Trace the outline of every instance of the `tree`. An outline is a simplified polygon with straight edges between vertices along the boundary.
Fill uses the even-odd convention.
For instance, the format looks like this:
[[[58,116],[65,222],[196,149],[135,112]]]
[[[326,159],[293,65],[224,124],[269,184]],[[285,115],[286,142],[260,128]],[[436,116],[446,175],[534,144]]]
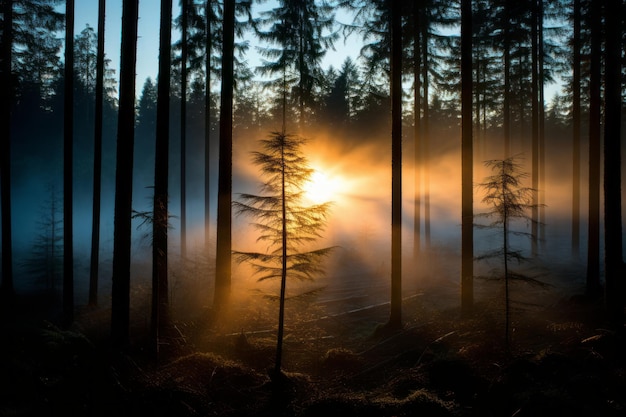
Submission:
[[[483,259],[496,257],[502,259],[504,271],[505,291],[505,345],[508,351],[510,344],[510,305],[509,288],[511,280],[521,280],[541,284],[540,282],[510,270],[509,265],[511,261],[521,262],[525,259],[520,251],[511,249],[508,238],[510,234],[529,236],[528,233],[511,230],[510,223],[515,220],[520,219],[533,222],[532,218],[528,216],[527,210],[532,209],[533,189],[522,185],[523,181],[528,175],[522,171],[522,166],[513,156],[502,160],[489,160],[485,162],[485,166],[492,169],[494,174],[488,177],[479,186],[485,190],[485,195],[482,202],[490,206],[491,210],[478,216],[494,219],[487,227],[501,229],[502,243],[501,249],[481,256],[477,259]]]
[[[214,306],[217,311],[227,305],[230,293],[232,265],[231,266],[232,236],[232,139],[233,115],[233,79],[235,8],[235,0],[225,0],[223,22],[222,77],[220,109],[220,116],[218,184],[216,262],[216,270],[214,300]]]
[[[605,207],[604,211],[605,227],[605,266],[606,302],[609,318],[618,328],[622,328],[624,323],[624,309],[625,297],[624,268],[622,251],[621,186],[621,110],[622,105],[621,86],[621,58],[622,48],[620,40],[621,30],[622,0],[605,0],[605,7],[605,98],[604,110],[605,114],[604,137],[604,195]]]
[[[58,279],[62,272],[63,268],[63,224],[61,199],[53,184],[46,184],[47,199],[44,202],[41,207],[39,219],[37,223],[38,231],[30,251],[30,255],[23,263],[23,265],[31,276],[44,285],[45,289],[53,292],[57,292]]]
[[[536,256],[538,252],[538,225],[539,211],[538,206],[539,166],[539,81],[538,61],[539,59],[538,48],[538,24],[539,17],[537,0],[532,0],[531,9],[531,137],[532,191],[533,202],[532,215],[532,230],[531,247],[532,255]]]
[[[392,144],[392,210],[391,265],[391,311],[388,325],[392,328],[401,328],[402,304],[402,243],[401,239],[402,229],[402,32],[402,21],[401,4],[397,1],[391,1],[391,20],[390,24],[391,34],[391,81],[390,85],[392,110],[391,114],[392,120],[391,138]]]
[[[184,263],[186,256],[186,162],[186,144],[187,122],[187,70],[188,40],[187,42],[189,7],[188,0],[181,0],[181,89],[180,116],[181,120],[180,125],[180,206],[181,213],[180,215],[181,251],[181,258]]]
[[[465,315],[471,311],[473,304],[473,194],[473,164],[472,115],[472,6],[471,0],[462,0],[461,7],[461,67],[462,121],[462,204],[462,238],[461,293],[462,309]]]
[[[1,60],[0,73],[0,106],[1,127],[0,142],[0,177],[2,224],[2,281],[0,289],[7,294],[12,295],[14,291],[13,274],[12,236],[11,211],[11,112],[13,92],[12,59],[13,37],[13,0],[4,0],[3,5],[3,24],[0,62]]]
[[[152,312],[151,329],[153,346],[157,355],[159,351],[159,338],[162,331],[168,324],[169,316],[168,281],[168,238],[167,234],[168,226],[168,199],[170,107],[171,30],[172,8],[172,0],[161,0],[159,69],[157,107],[154,188],[153,214],[152,271]]]
[[[261,41],[265,42],[278,47],[269,46],[260,50],[261,54],[272,61],[265,62],[259,69],[261,75],[271,76],[280,75],[272,83],[282,88],[293,87],[294,99],[297,104],[300,130],[304,127],[307,111],[313,114],[314,104],[314,98],[313,94],[316,84],[320,84],[321,74],[321,61],[327,49],[331,47],[337,35],[332,29],[334,25],[333,7],[324,1],[318,4],[313,0],[290,1],[280,0],[278,7],[263,13],[257,23],[261,26],[269,26],[269,30],[257,32]],[[289,85],[284,85],[285,74],[289,74]],[[324,32],[331,31],[330,35]]]
[[[102,161],[102,143],[104,88],[105,67],[104,46],[106,0],[99,0],[98,7],[97,45],[96,70],[95,103],[94,142],[94,160],[92,222],[91,247],[89,293],[89,304],[96,306],[98,301],[99,261],[100,220]]]
[[[73,176],[74,102],[74,0],[66,0],[65,60],[64,95],[64,196],[63,210],[64,216],[64,256],[63,289],[63,306],[64,320],[66,324],[71,324],[74,317],[74,292],[73,253]]]
[[[261,142],[263,151],[253,153],[253,163],[259,166],[266,179],[262,188],[266,195],[241,194],[240,201],[233,203],[237,213],[248,215],[258,221],[252,225],[261,232],[257,241],[268,242],[268,253],[252,252],[235,252],[236,262],[250,262],[256,274],[260,274],[259,281],[280,278],[280,298],[276,356],[274,369],[271,375],[274,380],[281,375],[283,333],[284,334],[285,299],[287,278],[301,280],[310,280],[323,271],[320,264],[321,260],[331,252],[332,247],[310,250],[305,250],[306,246],[321,236],[330,207],[330,202],[309,206],[302,206],[303,186],[309,181],[313,171],[309,166],[301,148],[307,142],[303,139],[283,132],[272,132],[269,138]]]
[[[113,262],[111,325],[111,335],[113,346],[118,349],[126,349],[129,344],[130,277],[131,227],[132,201],[132,176],[134,141],[135,83],[138,6],[138,0],[123,0],[120,78],[120,92],[117,137],[117,160],[115,198],[114,239]]]
[[[597,295],[600,289],[600,237],[599,233],[600,225],[600,175],[601,109],[601,53],[602,41],[601,4],[595,0],[589,3],[590,13],[591,46],[589,92],[590,97],[589,118],[589,186],[588,202],[589,206],[588,223],[587,281],[587,292],[591,295]]]
[[[572,208],[572,253],[575,257],[579,257],[580,227],[580,183],[581,131],[581,24],[581,0],[574,0],[573,7],[572,60],[572,131],[573,153]]]

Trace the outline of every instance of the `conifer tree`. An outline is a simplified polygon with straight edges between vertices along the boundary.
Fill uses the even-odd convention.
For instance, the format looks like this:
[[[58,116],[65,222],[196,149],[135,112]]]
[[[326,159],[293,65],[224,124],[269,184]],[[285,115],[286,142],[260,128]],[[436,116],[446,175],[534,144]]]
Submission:
[[[239,215],[247,215],[255,219],[253,226],[261,233],[257,240],[268,244],[268,252],[234,252],[236,262],[249,262],[259,276],[258,280],[280,279],[280,298],[276,358],[272,378],[279,377],[281,373],[285,310],[285,299],[287,279],[294,280],[311,280],[323,272],[321,261],[332,251],[332,247],[309,250],[308,245],[321,237],[330,208],[330,202],[309,206],[303,205],[303,187],[309,180],[313,172],[303,154],[302,146],[306,143],[305,139],[283,132],[272,132],[269,138],[261,141],[263,151],[253,153],[253,162],[260,167],[265,179],[262,188],[264,195],[242,194],[239,201],[234,201],[234,208]]]

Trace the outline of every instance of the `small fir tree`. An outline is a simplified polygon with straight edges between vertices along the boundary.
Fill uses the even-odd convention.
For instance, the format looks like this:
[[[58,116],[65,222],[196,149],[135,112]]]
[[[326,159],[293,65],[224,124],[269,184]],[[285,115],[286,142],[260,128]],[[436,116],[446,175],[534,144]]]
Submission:
[[[259,276],[258,281],[280,278],[279,316],[275,367],[271,376],[275,378],[281,375],[282,346],[284,326],[285,292],[287,278],[301,280],[311,280],[323,272],[321,261],[332,251],[333,247],[308,250],[308,245],[320,238],[328,217],[331,203],[327,202],[320,204],[307,206],[303,205],[303,187],[309,180],[314,171],[310,168],[301,148],[306,143],[305,139],[282,132],[272,132],[267,139],[261,141],[263,152],[253,152],[253,162],[260,167],[265,180],[261,188],[263,195],[242,194],[239,201],[233,202],[237,214],[250,216],[256,221],[251,224],[261,233],[256,242],[263,242],[268,244],[267,252],[234,252],[237,263],[248,262]]]
[[[531,277],[510,270],[510,262],[515,260],[518,264],[527,260],[520,250],[515,250],[510,246],[510,235],[531,237],[531,233],[511,229],[511,222],[517,220],[529,222],[534,221],[527,211],[537,206],[531,203],[532,199],[533,188],[523,186],[524,179],[528,177],[527,173],[522,171],[522,166],[518,161],[519,157],[510,157],[502,160],[491,160],[485,161],[484,165],[493,171],[493,175],[487,176],[484,182],[478,185],[486,191],[482,202],[492,208],[488,212],[477,214],[477,217],[484,217],[492,219],[491,223],[477,226],[482,227],[500,229],[502,238],[502,246],[498,249],[477,257],[477,261],[491,258],[502,259],[504,269],[503,274],[505,285],[505,344],[508,351],[510,342],[510,300],[509,291],[511,280],[517,280],[538,285],[545,286],[546,284]]]

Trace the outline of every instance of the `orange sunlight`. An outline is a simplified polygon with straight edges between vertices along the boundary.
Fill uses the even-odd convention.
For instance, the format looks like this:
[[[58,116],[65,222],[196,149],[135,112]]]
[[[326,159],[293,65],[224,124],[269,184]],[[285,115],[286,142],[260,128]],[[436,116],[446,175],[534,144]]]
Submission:
[[[303,190],[305,194],[305,198],[315,204],[320,204],[337,200],[337,194],[341,194],[342,190],[341,182],[339,178],[335,176],[330,176],[319,170],[315,169],[308,182],[304,185]]]

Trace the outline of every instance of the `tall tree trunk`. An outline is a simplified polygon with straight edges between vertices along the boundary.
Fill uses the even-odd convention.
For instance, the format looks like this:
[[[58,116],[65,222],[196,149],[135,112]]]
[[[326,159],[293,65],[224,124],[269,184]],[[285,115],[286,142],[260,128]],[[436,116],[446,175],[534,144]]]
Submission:
[[[0,122],[0,169],[1,207],[2,217],[1,221],[2,229],[2,281],[0,289],[7,295],[12,295],[14,291],[13,273],[11,206],[11,112],[13,92],[12,73],[11,69],[12,59],[13,27],[13,0],[4,0],[3,5],[3,13],[2,56],[1,81],[0,85],[1,91],[0,96],[2,124]]]
[[[580,51],[581,37],[581,0],[574,0],[573,21],[574,27],[572,44],[573,54],[573,72],[572,85],[573,95],[572,99],[573,153],[573,170],[572,193],[572,237],[571,244],[572,253],[575,258],[579,258],[580,236],[580,186],[581,167],[580,163],[581,151],[581,95],[580,91],[581,87],[581,55]]]
[[[180,216],[181,260],[184,264],[187,255],[186,236],[186,130],[187,119],[186,115],[187,105],[187,64],[188,46],[187,42],[188,20],[188,0],[182,0],[181,11],[182,18],[181,39],[181,106],[180,139],[181,143],[180,152],[180,206],[181,218]]]
[[[99,0],[98,7],[98,12],[96,74],[95,107],[94,140],[94,158],[92,222],[91,247],[90,268],[89,297],[89,304],[93,306],[97,306],[98,300],[99,262],[100,221],[102,158],[103,103],[104,93],[104,45],[106,0]]]
[[[138,0],[123,0],[120,72],[118,125],[117,132],[117,153],[114,228],[113,268],[112,285],[111,334],[112,344],[115,349],[124,350],[129,347],[129,334],[131,238],[132,190],[132,180],[134,141],[135,84],[137,42]]]
[[[430,204],[430,171],[431,167],[430,160],[429,114],[429,82],[428,47],[428,40],[429,36],[428,29],[428,17],[426,8],[424,7],[423,23],[421,28],[422,34],[422,61],[423,99],[422,105],[423,109],[422,139],[423,143],[424,177],[424,229],[426,246],[430,249],[431,239]]]
[[[600,2],[592,1],[589,6],[591,10],[591,41],[590,74],[589,145],[589,187],[588,202],[589,206],[588,223],[587,283],[587,292],[591,295],[596,295],[600,288],[599,270],[600,266],[599,252],[600,204],[600,163],[601,123],[601,24]]]
[[[621,147],[620,143],[621,133],[622,84],[621,79],[621,22],[622,0],[605,0],[606,39],[605,84],[604,169],[605,232],[606,304],[609,318],[617,328],[622,328],[624,321],[625,284],[624,279],[624,269],[622,253],[621,186]]]
[[[225,0],[224,4],[223,25],[222,78],[220,109],[220,132],[218,194],[216,265],[214,304],[217,310],[227,305],[230,294],[231,283],[232,219],[232,123],[233,107],[233,64],[235,9],[235,0]]]
[[[210,161],[211,157],[211,56],[212,44],[211,21],[211,0],[205,0],[205,28],[206,32],[205,49],[205,84],[204,123],[205,143],[204,166],[204,183],[205,187],[204,194],[204,215],[205,237],[205,251],[208,258],[210,251],[210,192],[210,182],[211,178],[210,171],[211,165]]]
[[[462,122],[462,235],[461,298],[463,315],[471,312],[473,305],[473,200],[473,160],[472,117],[472,0],[461,0],[461,48]]]
[[[66,0],[66,25],[65,40],[64,121],[64,223],[64,240],[63,313],[63,319],[66,325],[72,324],[74,317],[74,285],[73,262],[73,141],[74,131],[73,127],[74,117],[74,67],[74,0]]]
[[[402,250],[401,246],[402,220],[402,91],[402,40],[401,5],[399,1],[391,1],[391,94],[392,116],[392,213],[391,262],[391,306],[389,326],[394,328],[401,327],[402,305],[402,275],[401,258]]]
[[[159,70],[157,92],[157,106],[154,191],[153,212],[152,295],[152,304],[151,337],[154,351],[157,356],[159,352],[159,339],[168,325],[169,319],[168,275],[168,196],[169,156],[170,104],[171,49],[172,0],[161,0],[159,64]]]
[[[414,66],[413,69],[414,93],[413,114],[414,112],[414,127],[413,131],[414,141],[414,221],[413,244],[413,255],[415,259],[418,257],[421,247],[421,172],[422,167],[421,148],[422,144],[421,137],[421,92],[420,69],[421,65],[420,38],[420,27],[421,23],[420,16],[421,10],[420,6],[421,2],[417,0],[414,3],[413,47]]]
[[[539,110],[538,105],[539,99],[538,58],[538,9],[537,0],[532,0],[531,9],[531,103],[531,166],[532,197],[531,246],[532,257],[537,256],[538,250],[539,203],[538,199],[539,177]]]
[[[504,72],[504,85],[503,108],[503,125],[504,147],[504,158],[509,158],[511,155],[511,143],[510,134],[511,130],[510,123],[511,114],[510,109],[510,93],[511,89],[510,80],[510,68],[511,64],[510,49],[511,49],[510,42],[510,2],[506,1],[504,3],[503,41]]]
[[[281,249],[282,253],[281,260],[281,280],[279,306],[279,314],[277,338],[277,346],[274,372],[276,377],[281,373],[282,359],[282,352],[284,329],[285,297],[286,293],[287,265],[287,251],[288,243],[286,193],[286,181],[284,143],[286,133],[283,129],[282,133],[283,139],[281,150],[281,226],[282,232],[281,241]]]
[[[544,80],[544,34],[543,27],[544,13],[543,0],[538,0],[538,92],[539,90],[538,115],[539,165],[539,187],[538,191],[539,215],[539,241],[542,246],[545,244],[546,214],[545,195],[546,197],[546,183],[545,126],[545,103]]]

